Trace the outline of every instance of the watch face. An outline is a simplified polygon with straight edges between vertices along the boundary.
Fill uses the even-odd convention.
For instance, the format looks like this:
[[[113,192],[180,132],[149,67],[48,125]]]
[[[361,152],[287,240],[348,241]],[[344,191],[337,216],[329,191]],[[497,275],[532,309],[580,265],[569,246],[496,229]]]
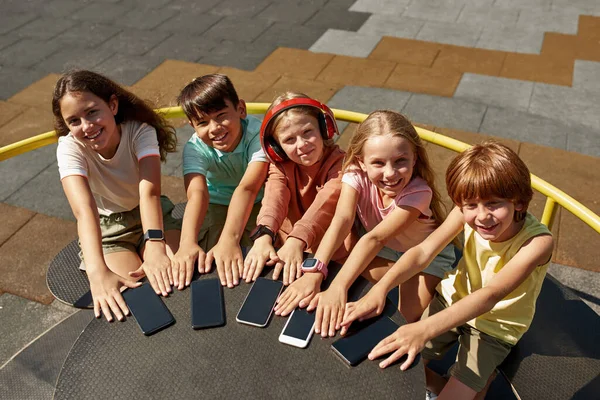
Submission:
[[[309,258],[305,260],[302,265],[305,268],[314,268],[316,265],[318,261],[317,259],[313,258]]]
[[[147,236],[149,240],[162,240],[163,238],[163,233],[161,230],[149,229],[147,232]]]

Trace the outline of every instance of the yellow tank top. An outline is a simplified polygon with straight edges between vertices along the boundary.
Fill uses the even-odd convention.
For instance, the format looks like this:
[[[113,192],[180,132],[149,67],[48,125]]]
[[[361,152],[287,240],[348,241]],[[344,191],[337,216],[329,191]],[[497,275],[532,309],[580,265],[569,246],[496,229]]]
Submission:
[[[514,237],[504,242],[496,243],[484,239],[466,224],[464,229],[465,241],[463,257],[460,261],[458,267],[443,279],[437,289],[449,306],[479,289],[489,284],[497,273],[512,259],[526,241],[530,238],[544,234],[550,234],[548,228],[542,224],[532,215],[528,212],[523,227]],[[466,323],[485,333],[508,343],[514,345],[529,328],[535,312],[535,304],[541,288],[549,262],[536,268],[525,281],[512,292],[494,306],[492,310]]]

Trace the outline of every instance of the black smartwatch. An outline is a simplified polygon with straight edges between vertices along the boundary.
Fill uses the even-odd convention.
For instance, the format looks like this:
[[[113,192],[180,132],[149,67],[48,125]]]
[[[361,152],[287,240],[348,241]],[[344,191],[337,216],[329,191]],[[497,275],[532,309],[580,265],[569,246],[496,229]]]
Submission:
[[[267,235],[271,237],[273,245],[275,242],[275,233],[271,229],[264,225],[258,225],[251,234],[249,238],[253,241],[264,235]]]
[[[143,239],[144,243],[147,241],[164,241],[164,235],[162,230],[158,229],[148,229],[144,234]]]

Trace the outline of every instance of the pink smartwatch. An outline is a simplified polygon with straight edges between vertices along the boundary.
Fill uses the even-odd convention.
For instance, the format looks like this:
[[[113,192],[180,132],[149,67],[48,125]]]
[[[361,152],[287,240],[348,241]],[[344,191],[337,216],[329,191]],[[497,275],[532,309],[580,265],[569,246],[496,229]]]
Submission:
[[[315,258],[308,258],[302,262],[302,272],[308,273],[319,272],[323,274],[324,280],[327,279],[328,273],[327,265]]]

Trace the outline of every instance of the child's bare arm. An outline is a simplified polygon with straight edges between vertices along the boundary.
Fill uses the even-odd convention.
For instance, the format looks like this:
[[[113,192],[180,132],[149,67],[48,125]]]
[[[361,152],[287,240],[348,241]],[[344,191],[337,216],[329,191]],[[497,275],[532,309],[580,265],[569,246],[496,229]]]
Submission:
[[[265,181],[269,163],[261,162],[251,162],[248,166],[240,183],[234,192],[228,209],[227,216],[223,231],[216,245],[208,252],[205,263],[205,270],[209,272],[213,259],[216,263],[218,272],[222,284],[232,287],[238,283],[243,271],[243,260],[239,243],[253,206],[257,195]]]

